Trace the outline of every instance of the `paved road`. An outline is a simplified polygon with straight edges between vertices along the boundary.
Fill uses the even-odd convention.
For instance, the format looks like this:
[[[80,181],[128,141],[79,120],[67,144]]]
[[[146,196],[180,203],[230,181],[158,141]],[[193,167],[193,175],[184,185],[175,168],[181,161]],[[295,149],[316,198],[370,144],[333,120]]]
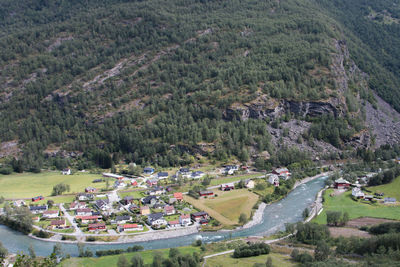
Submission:
[[[70,215],[66,209],[65,209],[63,204],[60,204],[60,209],[64,214],[64,216],[70,223],[75,229],[75,234],[79,236],[84,235],[82,231],[78,226],[76,222],[74,221],[74,217]]]

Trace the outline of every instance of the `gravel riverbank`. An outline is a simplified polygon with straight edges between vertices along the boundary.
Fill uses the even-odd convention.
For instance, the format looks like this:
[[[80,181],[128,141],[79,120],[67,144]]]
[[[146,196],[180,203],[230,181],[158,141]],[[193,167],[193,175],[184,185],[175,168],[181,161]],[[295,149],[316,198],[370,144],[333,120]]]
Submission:
[[[255,213],[254,214],[251,221],[247,222],[243,227],[244,229],[249,228],[262,222],[263,214],[265,209],[267,205],[263,202],[259,204],[259,206]]]

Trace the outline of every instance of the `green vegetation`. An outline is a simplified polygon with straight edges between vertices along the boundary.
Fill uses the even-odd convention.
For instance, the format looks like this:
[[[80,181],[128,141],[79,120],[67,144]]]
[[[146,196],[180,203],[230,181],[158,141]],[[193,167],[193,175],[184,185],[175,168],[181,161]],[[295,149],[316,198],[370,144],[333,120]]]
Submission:
[[[384,193],[384,197],[392,197],[396,198],[397,201],[400,200],[400,176],[396,177],[391,183],[386,184],[377,186],[371,186],[367,188],[370,191],[374,193]]]
[[[27,173],[8,175],[0,175],[0,194],[6,198],[21,198],[32,197],[40,195],[46,196],[50,196],[54,185],[61,183],[67,183],[71,185],[70,188],[71,193],[83,192],[86,187],[91,184],[94,179],[98,179],[100,175],[99,174],[79,173],[71,175],[62,175],[58,172],[44,172],[39,174]],[[97,183],[92,185],[97,188],[105,187],[105,183]],[[58,198],[53,198],[51,199],[55,200]]]
[[[39,172],[42,167],[53,166],[60,169],[70,166],[85,170],[96,165],[102,168],[111,168],[122,160],[143,165],[153,163],[164,167],[186,165],[195,162],[194,154],[201,154],[202,159],[223,162],[235,158],[242,162],[248,161],[252,155],[267,150],[272,156],[272,162],[285,165],[276,154],[290,148],[275,147],[266,128],[268,124],[278,127],[281,120],[304,119],[296,108],[287,109],[282,117],[276,120],[251,118],[242,121],[240,108],[245,104],[261,102],[273,106],[281,100],[300,101],[326,101],[339,94],[334,75],[329,74],[333,54],[336,50],[332,40],[342,38],[343,29],[311,0],[267,1],[233,1],[227,8],[226,3],[216,1],[168,2],[157,0],[128,2],[117,0],[99,2],[91,0],[81,3],[58,1],[20,1],[1,0],[2,14],[0,37],[0,66],[4,74],[1,78],[5,94],[0,106],[0,136],[2,141],[18,140],[24,156],[19,160],[8,159],[3,173],[26,170]],[[349,116],[336,123],[340,126],[339,138],[348,138],[342,133],[346,126],[351,126],[350,133],[359,129]],[[65,158],[59,150],[83,151],[73,159]],[[212,144],[211,149],[199,150],[200,144]],[[350,109],[354,111],[353,99],[347,94]],[[339,143],[335,134],[331,142]],[[43,151],[48,152],[49,157],[44,156]],[[359,91],[356,85],[354,95]]]
[[[213,191],[218,195],[217,197],[207,198],[194,199],[191,197],[184,196],[184,199],[198,209],[203,210],[209,213],[209,215],[221,223],[225,225],[234,225],[239,222],[239,218],[242,212],[246,217],[246,218],[250,218],[251,216],[252,209],[258,200],[258,196],[246,189],[239,189],[235,190],[225,192],[218,190]]]
[[[73,258],[67,259],[61,263],[61,266],[73,266],[80,267],[78,266],[91,267],[89,266],[98,267],[102,267],[117,266],[119,255],[114,255],[110,256],[105,256],[98,258]],[[161,249],[159,250],[150,250],[137,252],[127,253],[123,254],[126,258],[130,260],[133,256],[138,254],[142,257],[144,264],[148,264],[152,263],[153,259],[153,255],[156,253],[160,253],[164,258],[168,258],[169,253],[169,249]],[[194,252],[200,252],[200,247],[181,247],[177,249],[182,253],[180,254],[191,254]]]
[[[334,211],[347,212],[349,215],[349,219],[352,219],[362,217],[371,217],[380,218],[395,219],[400,220],[400,212],[398,207],[394,206],[387,206],[380,204],[364,203],[356,201],[351,198],[351,192],[346,192],[340,195],[336,196],[331,196],[333,189],[328,189],[324,194],[324,210],[317,217],[313,219],[313,223],[314,222],[322,224],[327,224],[327,220],[326,211]]]
[[[264,264],[265,267],[265,263],[270,256],[273,266],[286,267],[291,267],[297,265],[293,262],[292,262],[289,256],[284,255],[276,253],[271,253],[267,255],[262,255],[254,257],[244,258],[239,258],[241,259],[234,258],[230,255],[225,255],[214,257],[207,259],[207,266],[233,266],[231,267],[253,266],[257,263]]]

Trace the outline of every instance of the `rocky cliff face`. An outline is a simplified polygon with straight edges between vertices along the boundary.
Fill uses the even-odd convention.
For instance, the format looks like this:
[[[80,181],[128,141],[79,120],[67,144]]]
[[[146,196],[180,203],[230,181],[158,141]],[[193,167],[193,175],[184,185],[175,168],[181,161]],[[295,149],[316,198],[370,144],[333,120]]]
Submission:
[[[338,116],[340,114],[340,110],[329,102],[307,101],[301,101],[281,100],[276,104],[272,106],[267,102],[263,103],[258,102],[257,104],[245,104],[239,107],[232,107],[228,109],[224,112],[224,118],[227,120],[246,120],[250,118],[255,119],[263,119],[267,118],[271,119],[275,119],[283,115],[288,112],[301,117],[312,116],[310,117],[318,116],[326,114],[330,114],[334,116]]]

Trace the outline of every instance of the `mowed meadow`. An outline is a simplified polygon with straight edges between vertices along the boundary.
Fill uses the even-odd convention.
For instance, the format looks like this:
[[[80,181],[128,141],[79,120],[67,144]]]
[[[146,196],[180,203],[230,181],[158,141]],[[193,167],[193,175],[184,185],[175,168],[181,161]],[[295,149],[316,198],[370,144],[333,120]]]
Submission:
[[[324,208],[320,215],[319,215],[312,221],[321,224],[326,224],[326,211],[335,211],[348,212],[350,219],[353,219],[363,217],[367,217],[380,218],[400,220],[400,207],[397,205],[373,204],[363,203],[359,201],[354,201],[351,197],[351,191],[346,192],[340,195],[335,196],[331,196],[332,191],[334,190],[330,189],[324,193]]]
[[[252,207],[258,202],[258,195],[255,194],[246,189],[240,189],[224,192],[217,189],[213,191],[217,195],[216,197],[195,199],[189,196],[184,196],[185,200],[193,205],[198,209],[208,212],[210,216],[214,218],[223,224],[228,225],[233,225],[238,224],[238,220],[241,213],[245,213],[248,219],[251,215]]]
[[[35,173],[27,173],[7,175],[0,175],[0,195],[8,199],[25,198],[29,198],[40,195],[45,196],[50,196],[54,185],[61,183],[70,184],[70,193],[84,192],[85,187],[90,186],[97,188],[101,188],[105,187],[105,182],[97,183],[92,183],[93,180],[101,178],[101,174],[81,173],[77,173],[70,175],[62,175],[58,170],[53,172],[46,172],[34,174]]]

